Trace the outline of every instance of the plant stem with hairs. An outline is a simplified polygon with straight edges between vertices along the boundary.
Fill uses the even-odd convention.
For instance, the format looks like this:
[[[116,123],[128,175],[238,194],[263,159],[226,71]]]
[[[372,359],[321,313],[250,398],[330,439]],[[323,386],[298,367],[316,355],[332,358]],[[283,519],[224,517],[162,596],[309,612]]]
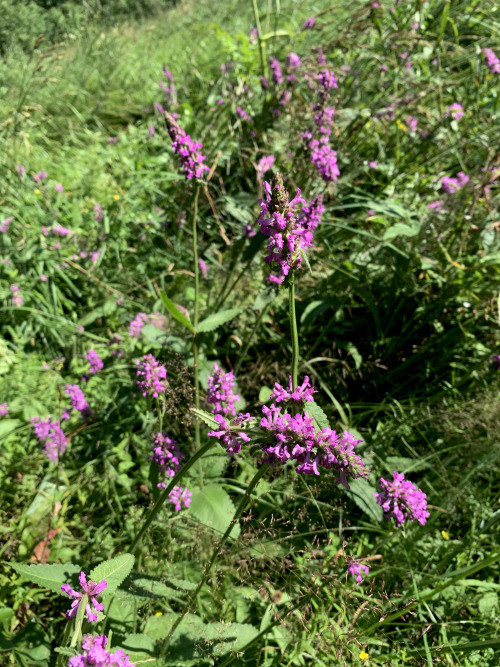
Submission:
[[[198,260],[197,237],[197,217],[198,209],[199,185],[195,189],[193,219],[192,225],[193,243],[194,269],[195,280],[194,311],[194,320],[193,324],[195,332],[193,336],[194,377],[195,393],[195,406],[198,410],[200,406],[199,395],[199,368],[197,331],[199,315],[199,269]],[[195,427],[195,438],[196,452],[200,447],[200,425],[198,420],[196,420]]]
[[[298,332],[295,308],[295,293],[294,278],[293,274],[289,286],[289,311],[292,346],[292,370],[291,374],[292,378],[292,385],[294,389],[298,386],[298,367],[299,347]]]

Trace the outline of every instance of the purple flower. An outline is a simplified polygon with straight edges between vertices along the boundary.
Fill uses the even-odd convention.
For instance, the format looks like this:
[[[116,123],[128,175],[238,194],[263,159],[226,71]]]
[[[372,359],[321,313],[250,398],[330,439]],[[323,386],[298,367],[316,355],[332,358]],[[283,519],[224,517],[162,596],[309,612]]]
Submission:
[[[160,313],[157,312],[153,313],[149,316],[149,323],[154,326],[160,329],[165,329],[167,324],[167,321],[165,316]]]
[[[406,119],[406,123],[411,133],[412,132],[416,132],[417,130],[417,118],[413,116],[407,116]]]
[[[114,144],[118,142],[118,137],[109,137],[107,141],[108,144]]]
[[[47,278],[45,274],[41,274],[40,276],[40,280],[43,282],[47,282]]]
[[[378,165],[377,161],[370,161],[369,164],[369,168],[374,169],[375,169],[379,166]]]
[[[240,106],[238,106],[236,110],[237,113],[243,121],[247,122],[251,122],[252,119],[250,115]]]
[[[146,313],[141,312],[130,322],[129,327],[129,336],[135,338],[139,338],[141,333],[142,328],[148,323],[148,317]]]
[[[156,464],[160,473],[167,477],[174,477],[181,467],[181,462],[185,457],[180,451],[177,442],[169,437],[164,433],[157,433],[154,440],[153,454],[147,457]],[[163,488],[167,485],[164,481],[160,481],[157,486]]]
[[[498,369],[500,370],[500,355],[493,355],[493,362],[496,363]],[[6,404],[2,404],[5,406],[6,406]],[[2,414],[1,411],[0,414]],[[2,413],[5,414],[7,413]]]
[[[205,156],[201,154],[202,144],[194,141],[179,125],[171,115],[165,112],[165,118],[168,132],[172,142],[172,150],[179,155],[181,168],[182,168],[187,179],[196,178],[201,178],[204,171],[209,171],[209,168],[203,164]]]
[[[485,57],[485,61],[486,65],[489,69],[491,74],[500,74],[500,61],[492,49],[486,48],[483,51]]]
[[[392,481],[388,481],[382,478],[380,480],[380,487],[382,491],[375,495],[377,503],[381,506],[387,519],[394,518],[398,527],[407,521],[412,521],[416,520],[424,526],[430,514],[427,510],[427,505],[426,494],[417,488],[410,480],[405,480],[404,475],[394,471]]]
[[[57,462],[60,456],[64,454],[68,443],[64,434],[60,426],[60,419],[52,422],[50,417],[43,419],[34,416],[30,421],[34,428],[35,435],[39,441],[44,445],[44,452],[48,459]]]
[[[198,262],[199,270],[201,271],[202,277],[205,281],[208,277],[208,270],[209,270],[207,265],[204,261],[203,259],[199,258]]]
[[[260,200],[261,213],[258,220],[263,234],[269,237],[268,248],[269,254],[266,258],[266,263],[270,264],[272,273],[269,277],[269,281],[280,284],[291,271],[300,267],[302,259],[302,251],[307,247],[312,247],[312,232],[303,228],[295,211],[295,207],[300,203],[305,205],[305,201],[301,198],[299,189],[295,198],[290,202],[288,193],[285,189],[280,175],[277,173],[272,185],[264,181],[265,200]]]
[[[314,28],[315,24],[315,16],[313,15],[305,21],[302,27],[302,29],[304,29],[305,30]]]
[[[286,57],[285,64],[285,65],[288,70],[300,68],[302,64],[300,58],[297,54],[293,52],[289,52]]]
[[[166,368],[157,361],[153,355],[149,354],[144,356],[142,360],[136,359],[137,369],[137,375],[140,379],[136,380],[144,398],[149,395],[156,399],[160,393],[165,391],[167,386],[167,373]]]
[[[41,184],[41,181],[46,179],[48,175],[47,172],[39,172],[33,176],[34,181],[38,184]]]
[[[452,116],[457,122],[461,119],[464,114],[463,108],[461,104],[455,102],[455,103],[449,106],[445,115],[447,117]]]
[[[219,426],[217,430],[208,431],[208,437],[214,437],[221,441],[226,447],[227,455],[232,456],[241,451],[242,442],[250,442],[250,437],[242,430],[237,429],[243,423],[251,419],[250,414],[240,414],[231,425],[221,414],[217,414],[213,417]]]
[[[54,227],[50,230],[52,234],[58,236],[62,237],[69,236],[74,233],[69,229],[58,225],[54,225]]]
[[[318,78],[319,87],[318,90],[318,96],[323,99],[329,96],[332,90],[338,88],[338,84],[333,72],[328,70],[329,69],[325,69],[319,73]]]
[[[431,203],[427,204],[427,208],[431,210],[437,210],[441,208],[443,204],[441,203],[443,202],[436,200],[438,201],[429,202]]]
[[[71,607],[66,613],[66,617],[72,619],[76,617],[80,603],[85,594],[87,597],[85,610],[86,610],[88,622],[97,621],[97,614],[92,611],[91,604],[93,605],[95,612],[102,612],[104,608],[103,604],[98,602],[97,598],[107,586],[106,580],[97,583],[90,580],[87,582],[85,573],[82,571],[79,576],[79,581],[84,593],[74,591],[69,584],[63,584],[60,589],[73,599]]]
[[[257,165],[257,179],[261,182],[265,173],[271,169],[275,162],[275,158],[273,154],[268,156],[263,156],[259,161]]]
[[[88,362],[90,366],[88,373],[95,374],[102,369],[104,365],[101,359],[98,354],[95,350],[92,349],[87,352],[86,357]]]
[[[155,129],[154,125],[151,125],[151,123],[148,127],[148,137],[151,138],[155,135]]]
[[[350,560],[348,568],[348,573],[353,575],[358,583],[362,583],[364,576],[368,575],[369,571],[369,566],[359,563],[354,560]]]
[[[313,395],[316,391],[309,382],[308,376],[305,376],[302,384],[297,386],[294,390],[292,383],[292,379],[289,375],[289,384],[286,390],[282,385],[275,383],[273,392],[268,399],[274,399],[278,403],[283,402],[287,403],[292,402],[297,402],[303,404],[306,402],[311,402],[314,400]]]
[[[319,140],[313,139],[309,144],[311,151],[311,162],[316,168],[321,178],[326,182],[332,182],[337,181],[340,174],[337,163],[337,156],[336,151],[331,148],[328,144],[320,142]]]
[[[92,414],[92,412],[85,398],[83,391],[76,385],[67,384],[65,387],[65,392],[70,398],[72,405],[72,409],[80,412],[83,419],[89,418]]]
[[[175,486],[170,493],[168,498],[168,502],[174,504],[175,511],[180,511],[183,505],[186,509],[190,505],[192,498],[192,493],[188,491],[187,487]]]
[[[11,289],[12,299],[12,305],[15,307],[20,307],[23,303],[23,299],[20,293],[20,290],[17,284],[12,284],[10,288]]]
[[[283,90],[280,94],[278,100],[278,104],[282,106],[286,106],[289,102],[291,98],[291,94],[290,90]]]
[[[252,44],[256,42],[258,35],[258,31],[256,27],[255,27],[250,31],[249,36],[249,40]]]
[[[7,403],[3,403],[1,404],[0,405],[0,416],[3,416],[7,415],[9,411]]]
[[[269,87],[269,81],[267,77],[261,76],[259,78],[261,86],[261,87],[263,90],[267,90]]]
[[[213,375],[208,377],[207,392],[207,401],[214,406],[211,411],[214,414],[221,414],[226,416],[229,414],[236,418],[236,412],[234,406],[236,402],[240,399],[239,395],[233,393],[235,381],[233,372],[226,372],[214,362],[214,367]]]
[[[55,190],[59,193],[65,192],[64,191],[63,185],[58,183],[58,184],[55,185]]]
[[[280,86],[283,81],[283,77],[280,63],[273,55],[269,59],[269,65],[272,75],[271,77],[274,84]]]
[[[68,667],[136,667],[130,661],[128,655],[124,653],[122,649],[118,649],[113,654],[105,650],[108,641],[107,637],[103,635],[99,636],[85,635],[82,640],[82,647],[83,653],[69,658]]]
[[[7,218],[3,220],[0,224],[0,232],[3,233],[7,233],[9,229],[10,225],[14,218],[12,217],[7,217]]]
[[[452,177],[444,176],[441,180],[441,185],[444,191],[451,194],[455,193],[459,189],[463,188],[470,179],[464,172],[459,172],[456,177]]]
[[[94,264],[97,262],[100,256],[100,250],[97,250],[92,253],[91,252],[90,259],[91,263]]]
[[[94,219],[98,222],[102,222],[103,218],[103,213],[102,208],[100,204],[96,203],[93,208],[94,214]]]
[[[20,178],[24,177],[26,171],[24,166],[20,164],[18,165],[17,166],[18,174]]]

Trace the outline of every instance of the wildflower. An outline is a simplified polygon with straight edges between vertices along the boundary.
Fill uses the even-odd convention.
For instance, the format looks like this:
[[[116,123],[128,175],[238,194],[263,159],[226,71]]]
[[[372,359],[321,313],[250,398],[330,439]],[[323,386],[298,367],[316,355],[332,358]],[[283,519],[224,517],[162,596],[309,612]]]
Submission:
[[[453,103],[453,104],[449,106],[445,115],[447,117],[451,116],[457,121],[459,121],[464,114],[463,108],[461,104],[457,103]]]
[[[41,181],[46,179],[48,175],[47,172],[39,172],[33,176],[34,181],[39,185],[41,184]]]
[[[149,317],[149,323],[154,326],[160,329],[165,329],[167,324],[167,321],[165,316],[160,313],[154,312],[156,313],[152,313]]]
[[[218,429],[207,432],[209,437],[214,437],[221,441],[226,447],[227,455],[232,456],[241,451],[242,442],[250,442],[250,437],[242,430],[237,429],[243,423],[252,419],[247,412],[246,414],[240,414],[231,425],[221,414],[217,414],[213,417],[218,424]]]
[[[326,182],[336,182],[340,174],[337,163],[337,156],[336,151],[331,148],[326,143],[321,143],[317,140],[312,140],[308,146],[312,149],[311,154],[311,161],[316,168],[322,179]]]
[[[200,272],[201,270],[202,278],[206,280],[208,277],[208,267],[204,260],[200,258],[198,261],[199,268]]]
[[[249,36],[249,42],[252,44],[256,42],[258,35],[258,31],[256,27],[255,27],[250,31]]]
[[[237,113],[243,121],[247,122],[251,122],[252,119],[250,115],[240,106],[238,106],[236,110]]]
[[[289,52],[286,57],[286,59],[285,64],[287,69],[296,69],[300,67],[302,63],[300,58],[297,54],[293,52]]]
[[[140,378],[137,383],[144,397],[149,395],[156,399],[160,393],[165,391],[167,386],[166,376],[167,376],[166,368],[157,361],[153,355],[149,354],[144,356],[142,360],[136,359],[137,369],[137,376]]]
[[[174,477],[176,473],[180,470],[181,462],[185,457],[180,451],[177,442],[169,437],[164,433],[157,433],[154,440],[153,454],[147,457],[157,465],[159,472],[168,477]],[[161,480],[156,486],[163,488],[167,485]]]
[[[12,305],[15,307],[20,307],[23,303],[23,299],[20,293],[20,290],[17,284],[12,284],[10,288],[11,289],[12,299]]]
[[[260,200],[261,212],[258,220],[263,234],[269,237],[268,249],[269,253],[265,261],[271,265],[271,271],[275,271],[269,277],[270,282],[281,284],[291,271],[300,267],[302,259],[301,252],[307,247],[312,247],[312,232],[305,229],[301,226],[295,208],[299,204],[305,204],[298,189],[296,197],[290,202],[288,193],[284,188],[281,176],[277,174],[272,185],[264,181],[265,201]]]
[[[171,115],[165,112],[165,118],[168,132],[172,142],[172,150],[180,156],[180,165],[184,172],[187,179],[196,178],[201,178],[204,171],[209,171],[209,168],[203,164],[205,156],[201,154],[202,144],[194,141],[179,125]]]
[[[94,219],[98,222],[102,222],[103,218],[103,213],[102,208],[100,204],[96,203],[93,208],[94,214]]]
[[[417,118],[413,116],[407,116],[406,121],[406,123],[411,133],[412,132],[416,132],[417,130]]]
[[[83,419],[85,419],[91,416],[92,412],[86,400],[82,390],[76,385],[67,384],[65,387],[65,392],[70,398],[72,405],[72,409],[80,412]]]
[[[180,511],[183,505],[186,509],[190,505],[192,498],[192,493],[188,491],[187,487],[175,486],[170,493],[168,498],[168,502],[174,504],[175,511]]]
[[[20,178],[23,178],[25,174],[25,168],[23,165],[19,164],[20,165],[17,165],[18,174]]]
[[[264,76],[260,76],[259,78],[261,86],[261,87],[263,90],[267,90],[269,87],[269,82],[268,78]]]
[[[483,51],[485,57],[485,61],[486,65],[490,71],[491,74],[496,74],[500,73],[500,61],[499,59],[492,49],[486,48]]]
[[[359,563],[355,560],[351,560],[348,567],[348,573],[354,576],[357,583],[362,583],[364,576],[368,575],[369,571],[369,566]]]
[[[309,382],[308,376],[305,376],[302,384],[298,386],[294,389],[292,383],[292,379],[289,375],[289,385],[287,390],[282,385],[275,383],[273,392],[268,399],[274,399],[278,403],[282,402],[286,403],[294,401],[300,403],[311,402],[314,400],[313,395],[316,391]]]
[[[104,365],[101,359],[98,354],[95,350],[92,349],[87,352],[86,357],[88,362],[90,366],[88,373],[95,374],[102,369]]]
[[[363,650],[362,650],[359,655],[360,659],[363,660],[363,661],[368,659],[370,655]]]
[[[135,338],[139,338],[141,333],[142,328],[148,323],[148,317],[146,313],[141,312],[130,322],[129,327],[129,336]]]
[[[236,412],[234,406],[236,402],[240,399],[239,395],[233,393],[235,381],[233,372],[226,372],[215,363],[214,364],[213,375],[208,377],[207,396],[207,401],[214,406],[211,410],[213,414],[231,415],[236,418]]]
[[[323,51],[320,47],[318,50],[317,61],[317,63],[320,65],[326,65],[326,59]]]
[[[417,488],[410,480],[405,480],[404,475],[394,471],[392,482],[381,478],[380,482],[381,492],[375,495],[377,503],[381,506],[387,518],[394,517],[396,524],[398,527],[407,521],[412,521],[416,520],[424,526],[428,517],[426,494]]]
[[[286,90],[282,91],[278,99],[278,104],[282,106],[286,106],[289,102],[291,98],[291,94],[290,90]]]
[[[272,75],[272,80],[275,85],[280,85],[283,81],[283,77],[280,63],[273,55],[269,59],[269,65]]]
[[[136,667],[130,661],[128,655],[124,653],[122,649],[118,649],[112,653],[105,650],[108,640],[107,636],[101,635],[95,637],[91,635],[85,635],[82,640],[82,647],[83,653],[69,658],[68,667]]]
[[[259,161],[257,165],[257,179],[261,182],[266,172],[270,170],[275,162],[275,158],[273,154],[268,156],[263,156]]]
[[[118,142],[118,137],[109,137],[107,141],[108,144],[114,144]]]
[[[314,28],[315,24],[315,16],[313,15],[305,21],[302,27],[303,30],[311,29]]]
[[[41,274],[40,276],[40,280],[43,282],[47,282],[47,276],[46,278],[45,274]]]
[[[50,230],[52,234],[58,236],[62,237],[69,236],[74,233],[69,229],[58,225],[54,225],[54,227]]]
[[[91,252],[90,259],[92,264],[95,264],[98,260],[100,256],[100,250],[97,250],[92,253]]]
[[[120,197],[120,195],[116,194],[114,195],[113,196],[113,200],[115,201],[119,201]]]
[[[446,541],[448,541],[450,540],[450,536],[448,532],[444,530],[442,530],[441,533],[442,538]]]
[[[7,233],[12,222],[14,218],[12,217],[6,217],[0,224],[0,232],[3,233]]]
[[[64,191],[63,185],[58,183],[58,184],[55,185],[55,190],[59,193],[65,192]]]
[[[42,193],[41,192],[39,189],[35,189],[34,192],[37,196],[38,195]]]
[[[441,186],[445,192],[453,194],[458,190],[464,187],[469,180],[469,176],[463,172],[459,172],[456,177],[452,177],[444,176],[441,180]]]
[[[103,604],[98,602],[97,598],[107,586],[106,580],[97,583],[90,580],[87,583],[86,574],[82,571],[79,576],[80,585],[83,589],[83,593],[74,591],[69,584],[63,584],[60,589],[70,597],[74,598],[70,608],[66,613],[66,618],[74,619],[78,612],[78,608],[83,597],[87,595],[86,608],[88,622],[97,621],[97,615],[95,612],[103,612],[104,608]],[[94,608],[94,612],[92,611],[91,604]]]
[[[372,169],[376,169],[378,166],[378,165],[377,161],[370,161],[368,166]]]
[[[39,441],[43,444],[43,450],[48,459],[57,462],[59,457],[63,455],[67,447],[68,442],[64,433],[60,427],[60,420],[52,421],[50,417],[42,420],[38,417],[33,417],[30,421],[34,428],[35,435]]]
[[[4,416],[8,414],[9,410],[8,409],[8,405],[7,403],[3,403],[1,404],[0,405],[0,416]]]
[[[500,371],[500,355],[493,355],[493,360],[497,365],[497,367]]]
[[[151,138],[155,135],[155,129],[154,125],[151,125],[151,123],[148,127],[148,137]]]
[[[333,72],[327,69],[325,69],[319,73],[318,78],[319,87],[318,92],[318,97],[323,98],[328,97],[332,90],[338,88],[338,84]]]
[[[442,202],[438,200],[437,201],[431,202],[427,204],[427,208],[431,210],[439,210],[442,206]]]

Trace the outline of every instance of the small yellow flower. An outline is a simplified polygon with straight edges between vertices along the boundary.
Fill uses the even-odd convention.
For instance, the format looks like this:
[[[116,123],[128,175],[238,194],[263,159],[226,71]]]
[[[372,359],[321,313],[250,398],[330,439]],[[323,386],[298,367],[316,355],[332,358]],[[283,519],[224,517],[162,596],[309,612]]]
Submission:
[[[399,129],[406,132],[407,130],[408,132],[408,128],[401,120],[397,119],[396,124],[398,128]]]
[[[38,189],[35,189],[34,193],[37,195],[38,195],[42,192]]]
[[[368,659],[369,657],[369,655],[363,650],[362,650],[359,655],[360,659],[363,660],[363,661]]]
[[[155,616],[162,616],[163,614],[163,612],[159,611],[158,610],[155,614]]]
[[[151,293],[148,293],[146,294],[147,298],[151,298],[152,297]]]
[[[442,538],[447,541],[450,540],[450,536],[449,533],[443,530],[442,529],[441,534]]]
[[[81,211],[83,213],[87,213],[88,211],[88,209],[86,208],[82,208]]]
[[[113,197],[114,200],[117,201],[121,198],[120,197],[118,194],[115,194]]]

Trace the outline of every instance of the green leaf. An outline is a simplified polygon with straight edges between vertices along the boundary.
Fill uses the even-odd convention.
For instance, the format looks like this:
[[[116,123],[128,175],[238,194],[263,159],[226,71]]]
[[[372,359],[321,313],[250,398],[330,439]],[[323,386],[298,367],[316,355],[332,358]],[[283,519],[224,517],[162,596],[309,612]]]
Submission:
[[[384,241],[388,241],[400,236],[412,237],[419,233],[419,228],[416,226],[411,226],[404,223],[398,222],[393,225],[387,229],[384,233],[382,237]]]
[[[304,405],[304,410],[307,411],[308,415],[314,419],[319,429],[329,428],[329,422],[327,417],[325,413],[321,407],[314,401],[308,402]]]
[[[0,422],[0,438],[5,437],[9,435],[13,432],[21,425],[21,421],[17,419],[2,419]]]
[[[401,473],[408,473],[427,469],[430,467],[430,463],[426,460],[414,459],[407,457],[391,456],[386,458],[383,462],[387,470],[391,472],[395,470]]]
[[[483,594],[479,600],[478,605],[479,612],[484,616],[491,616],[492,612],[497,608],[499,603],[499,599],[497,593],[493,591],[490,591]]]
[[[81,567],[73,564],[32,564],[12,563],[11,565],[16,572],[23,577],[31,582],[55,592],[62,594],[61,585],[65,583],[69,583],[72,578],[81,571]]]
[[[259,392],[259,396],[258,398],[259,402],[264,403],[268,400],[273,392],[271,388],[266,386],[262,386]]]
[[[242,307],[236,307],[213,314],[209,316],[201,322],[199,323],[197,331],[201,333],[212,331],[233,319],[242,311]]]
[[[163,289],[160,293],[160,297],[163,304],[167,310],[177,322],[178,322],[188,329],[191,333],[195,334],[195,329],[189,320],[177,307],[166,295]]]
[[[154,655],[155,649],[154,644],[151,638],[143,634],[127,634],[119,646],[113,646],[113,651],[120,647],[129,657],[130,662],[136,665],[143,663],[148,665],[152,665],[157,661]]]
[[[377,504],[374,494],[377,490],[366,480],[361,478],[349,482],[350,488],[346,493],[358,506],[362,510],[372,519],[376,521],[381,521],[383,518],[383,512],[382,507]]]
[[[215,420],[213,415],[203,410],[195,408],[191,408],[191,410],[195,415],[197,417],[203,421],[211,428],[217,428],[220,426],[216,420]]]
[[[178,614],[169,613],[169,614],[154,615],[147,618],[144,628],[144,634],[154,641],[165,638],[168,634]]]
[[[223,534],[229,526],[235,511],[234,506],[227,492],[220,486],[213,484],[205,487],[194,494],[189,510],[200,522],[218,532]],[[238,522],[233,527],[230,537],[237,538],[240,532],[240,527]]]
[[[115,557],[100,564],[91,570],[89,577],[92,581],[99,582],[105,579],[107,582],[106,594],[114,592],[131,572],[134,562],[134,555],[126,553]]]

